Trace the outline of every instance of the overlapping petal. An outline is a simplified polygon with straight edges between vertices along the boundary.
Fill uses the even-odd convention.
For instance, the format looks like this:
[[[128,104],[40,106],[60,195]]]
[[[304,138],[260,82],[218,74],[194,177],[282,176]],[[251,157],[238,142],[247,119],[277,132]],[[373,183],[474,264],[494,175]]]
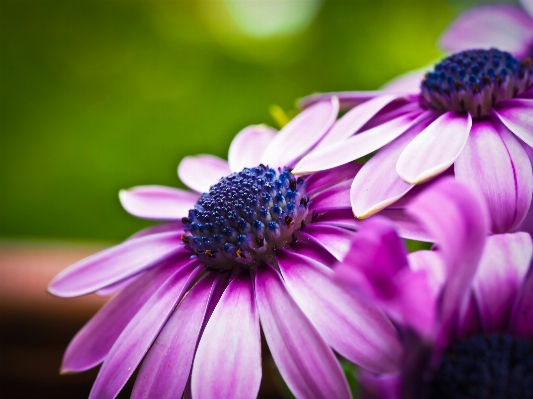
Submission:
[[[533,147],[533,99],[514,98],[501,102],[493,111],[496,115],[509,130],[531,147]]]
[[[265,125],[253,125],[245,128],[238,133],[233,139],[230,146],[228,156],[228,163],[232,172],[238,172],[246,167],[250,168],[259,165],[262,156],[265,150],[276,134],[276,130]]]
[[[218,182],[222,178],[232,173],[227,162],[213,155],[197,155],[195,156],[188,156],[183,159],[178,166],[178,175],[181,181],[190,188],[200,193],[208,192],[210,187]]]

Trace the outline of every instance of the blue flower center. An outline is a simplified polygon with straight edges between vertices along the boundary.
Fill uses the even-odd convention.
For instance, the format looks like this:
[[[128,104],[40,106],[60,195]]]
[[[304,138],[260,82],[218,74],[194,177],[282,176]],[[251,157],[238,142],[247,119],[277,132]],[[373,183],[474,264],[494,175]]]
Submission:
[[[469,112],[474,118],[479,118],[488,114],[494,105],[500,101],[511,98],[533,87],[533,64],[530,57],[521,62],[508,53],[496,49],[484,50],[477,49],[465,51],[449,56],[435,66],[434,71],[427,73],[421,84],[421,104],[424,108],[442,111],[458,111]]]
[[[446,398],[463,399],[480,399],[533,398],[533,342],[506,334],[492,334],[483,336],[477,336],[462,340],[448,348],[444,354],[440,365],[431,382],[429,399],[442,399]]]
[[[301,178],[296,179],[287,168],[275,170],[263,165],[252,168],[248,168],[223,178],[210,188],[209,192],[203,193],[187,217],[182,219],[185,232],[182,239],[188,249],[197,257],[202,260],[208,269],[221,270],[230,270],[238,265],[250,268],[262,261],[271,259],[273,250],[285,246],[293,241],[294,235],[305,223],[308,212],[308,200],[305,189],[305,181]]]

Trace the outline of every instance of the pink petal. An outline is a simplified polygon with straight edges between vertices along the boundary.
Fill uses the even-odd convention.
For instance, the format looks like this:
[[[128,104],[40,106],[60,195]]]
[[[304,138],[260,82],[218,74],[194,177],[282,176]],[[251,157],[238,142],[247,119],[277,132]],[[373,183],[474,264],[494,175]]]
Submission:
[[[350,247],[354,232],[341,228],[325,224],[317,224],[313,223],[306,226],[304,229],[299,232],[298,236],[309,240],[318,244],[327,250],[338,260],[342,260],[347,253]]]
[[[132,399],[147,398],[157,398],[164,399],[181,398],[190,373],[200,331],[209,299],[214,287],[216,279],[216,273],[210,273],[200,280],[190,291],[172,314],[147,354],[141,365],[132,394]]]
[[[510,332],[529,339],[533,339],[533,273],[531,268],[519,291],[511,314],[510,323]]]
[[[293,171],[294,174],[306,174],[339,166],[362,157],[378,149],[387,144],[405,132],[413,123],[416,118],[417,114],[409,114],[391,120],[373,128],[357,134],[346,139],[322,148],[317,148],[304,157],[296,166]]]
[[[533,100],[529,99],[510,99],[501,102],[494,110],[494,112],[497,116],[508,129],[531,147],[533,147]]]
[[[352,182],[348,180],[333,186],[311,197],[310,208],[313,211],[320,213],[327,211],[346,208],[350,208],[349,190]]]
[[[341,208],[343,209],[332,210],[318,215],[313,223],[318,224],[326,224],[347,229],[352,230],[356,230],[360,226],[361,222],[360,220],[355,218],[350,208]]]
[[[337,261],[330,252],[325,249],[317,243],[305,240],[297,240],[296,242],[291,244],[291,249],[297,253],[301,256],[309,258],[315,261],[319,262],[324,265],[335,265]]]
[[[128,238],[128,240],[143,237],[149,235],[162,233],[169,232],[176,232],[178,231],[183,232],[183,225],[180,219],[180,221],[173,222],[155,225],[139,231]]]
[[[245,128],[236,135],[232,141],[229,149],[228,160],[229,166],[232,172],[239,172],[246,167],[251,168],[259,165],[264,151],[276,135],[276,130],[265,125],[253,125]]]
[[[210,187],[218,182],[222,178],[232,173],[227,162],[213,155],[198,155],[196,156],[187,156],[181,161],[178,167],[178,175],[182,182],[190,188],[200,193],[208,192]]]
[[[420,85],[429,69],[424,68],[408,72],[396,78],[382,86],[381,90],[391,93],[420,93]]]
[[[78,296],[93,292],[136,274],[174,255],[180,253],[186,257],[189,253],[182,244],[181,239],[182,232],[169,232],[150,235],[128,240],[120,244],[83,259],[59,273],[49,285],[48,290],[54,295],[64,297],[71,297]]]
[[[62,372],[73,372],[86,370],[93,367],[102,362],[119,336],[134,316],[167,279],[181,267],[180,262],[167,261],[166,263],[147,272],[126,288],[104,306],[76,335],[70,343],[64,355],[62,367]]]
[[[330,101],[334,96],[339,100],[340,109],[349,109],[354,107],[377,96],[384,94],[382,91],[355,91],[353,92],[343,92],[323,93],[315,94],[305,97],[299,101],[299,106],[301,109],[305,109],[317,103],[325,101]]]
[[[327,134],[319,144],[319,148],[338,142],[340,140],[345,139],[354,134],[370,120],[373,116],[387,105],[400,97],[397,95],[385,94],[369,100],[352,109],[335,122]]]
[[[351,181],[361,168],[363,165],[359,163],[351,162],[330,170],[314,173],[308,176],[305,180],[307,194],[312,196],[328,188],[345,181],[349,180]]]
[[[505,332],[507,328],[510,314],[518,292],[523,282],[533,254],[532,237],[525,233],[496,235],[488,237],[478,270],[473,282],[473,287],[479,306],[483,326],[486,332]]]
[[[197,260],[193,260],[175,273],[165,281],[136,314],[120,335],[106,357],[90,393],[89,399],[98,399],[115,398],[137,367],[168,318],[187,290],[203,272],[203,266],[199,265]]]
[[[135,216],[142,218],[154,220],[179,220],[188,215],[188,211],[193,208],[199,197],[198,194],[183,190],[162,186],[140,186],[134,187],[128,190],[120,190],[119,197],[122,205],[126,211]]]
[[[367,302],[352,295],[333,282],[333,271],[327,267],[309,258],[302,257],[291,251],[279,251],[276,255],[281,272],[292,296],[303,311],[331,347],[344,357],[362,367],[375,372],[387,372],[399,370],[402,348],[395,328],[387,317],[378,308]]]
[[[402,179],[409,183],[417,184],[433,177],[441,173],[454,163],[455,159],[459,156],[468,138],[472,122],[470,115],[466,116],[455,112],[447,112],[433,122],[429,126],[410,142],[401,154],[397,162],[397,171]]]
[[[230,282],[211,316],[199,343],[193,366],[191,382],[193,397],[197,399],[225,398],[248,399],[253,399],[257,397],[261,378],[261,343],[259,323],[259,316],[257,312],[252,284],[249,277],[245,275],[241,275]]]
[[[397,209],[385,208],[375,216],[382,216],[391,221],[397,231],[399,236],[408,239],[427,242],[434,242],[431,236],[421,224],[403,209]]]
[[[402,377],[401,373],[380,374],[378,375],[368,372],[364,370],[360,370],[358,374],[358,379],[361,385],[359,399],[401,399],[402,385]]]
[[[499,132],[490,121],[479,121],[474,123],[466,145],[455,163],[455,173],[457,180],[469,186],[480,190],[486,200],[492,220],[492,233],[502,233],[514,230],[524,218],[529,208],[533,191],[533,175],[528,156],[520,144],[506,128],[502,126]]]
[[[324,135],[329,129],[335,121],[339,110],[339,104],[337,99],[333,96],[329,101],[325,101],[315,104],[303,111],[293,119],[278,133],[265,150],[262,156],[262,163],[274,168],[288,166],[290,165],[314,146]]]
[[[516,6],[503,5],[490,5],[472,8],[456,19],[440,39],[441,45],[446,51],[455,52],[477,48],[488,48],[495,47],[515,54],[524,55],[533,37],[533,19]]]
[[[263,331],[270,350],[277,366],[288,387],[297,398],[308,399],[352,398],[346,380],[338,362],[333,352],[293,299],[287,290],[278,272],[269,266],[257,270],[255,280],[256,299]]]
[[[140,274],[132,276],[105,287],[97,291],[96,294],[100,296],[105,297],[112,295],[122,290],[123,289],[142,275],[144,273],[140,273]]]
[[[405,182],[396,172],[396,165],[398,158],[408,144],[427,126],[427,122],[423,122],[415,125],[402,135],[384,147],[379,151],[369,160],[364,165],[354,179],[350,191],[351,204],[354,215],[359,218],[365,218],[374,214],[393,203],[407,193],[413,186]]]

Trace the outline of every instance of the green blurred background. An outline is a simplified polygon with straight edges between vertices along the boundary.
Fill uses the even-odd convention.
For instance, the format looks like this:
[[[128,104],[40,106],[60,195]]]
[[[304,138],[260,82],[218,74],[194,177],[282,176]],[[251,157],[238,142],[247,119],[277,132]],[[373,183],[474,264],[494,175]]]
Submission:
[[[131,0],[11,1],[1,0],[0,37],[0,236],[7,238],[44,238],[119,241],[148,223],[129,216],[121,209],[117,194],[119,189],[145,184],[161,184],[181,187],[175,172],[179,162],[186,154],[211,153],[225,158],[231,138],[244,126],[257,123],[275,124],[268,107],[276,103],[286,110],[294,109],[296,98],[318,91],[374,89],[399,74],[425,65],[441,56],[435,40],[459,10],[474,2],[377,0],[327,1],[306,0],[294,1],[137,1]]]

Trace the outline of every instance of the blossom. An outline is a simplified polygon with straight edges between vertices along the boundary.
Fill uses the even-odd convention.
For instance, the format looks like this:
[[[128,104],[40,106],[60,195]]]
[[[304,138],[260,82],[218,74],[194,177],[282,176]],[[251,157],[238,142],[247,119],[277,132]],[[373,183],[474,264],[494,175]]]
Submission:
[[[523,232],[486,236],[489,220],[487,208],[482,198],[461,183],[449,178],[439,183],[419,196],[408,209],[435,235],[437,248],[431,251],[419,251],[407,255],[402,243],[388,221],[380,218],[373,218],[363,225],[354,239],[350,253],[365,247],[364,257],[348,257],[335,269],[340,281],[349,285],[358,293],[379,304],[395,320],[402,338],[402,366],[392,373],[361,372],[362,397],[378,399],[493,398],[533,398],[533,268],[530,264],[533,248],[531,236]]]
[[[522,222],[530,206],[533,189],[531,164],[524,147],[533,147],[533,65],[531,59],[520,61],[508,53],[496,49],[464,51],[447,57],[425,75],[416,93],[411,89],[412,84],[400,81],[384,90],[372,92],[352,92],[319,94],[302,99],[302,106],[306,107],[315,102],[336,96],[344,107],[351,109],[338,120],[318,146],[297,164],[293,173],[301,175],[338,166],[379,150],[363,167],[354,180],[351,189],[351,201],[354,214],[359,218],[365,218],[392,204],[407,193],[417,184],[428,180],[444,172],[454,173],[456,178],[483,193],[493,216],[491,230],[496,233],[512,231]]]
[[[333,99],[313,106],[296,117],[280,133],[264,126],[251,126],[241,131],[230,145],[228,161],[209,155],[185,158],[178,167],[179,176],[193,191],[157,186],[141,186],[120,192],[120,199],[125,209],[134,216],[167,222],[139,232],[124,242],[81,261],[62,272],[50,283],[49,291],[57,296],[70,297],[94,292],[107,293],[119,291],[75,336],[65,353],[62,368],[65,372],[82,371],[103,363],[90,394],[90,398],[114,398],[140,364],[139,371],[132,394],[132,398],[179,398],[184,393],[195,398],[256,398],[261,378],[260,324],[276,365],[290,389],[299,398],[350,398],[350,391],[334,351],[374,372],[392,371],[398,367],[399,342],[390,319],[379,309],[349,295],[334,283],[330,266],[344,256],[357,224],[351,213],[348,193],[349,185],[360,165],[350,164],[303,178],[295,178],[289,168],[324,135],[336,118],[339,103]],[[369,338],[374,335],[382,338],[378,343]]]
[[[511,53],[519,58],[533,57],[533,0],[521,0],[523,10],[516,6],[508,4],[496,4],[479,6],[468,10],[459,16],[443,34],[440,39],[440,43],[443,49],[450,52],[455,52],[479,47],[483,48],[494,46]]]

